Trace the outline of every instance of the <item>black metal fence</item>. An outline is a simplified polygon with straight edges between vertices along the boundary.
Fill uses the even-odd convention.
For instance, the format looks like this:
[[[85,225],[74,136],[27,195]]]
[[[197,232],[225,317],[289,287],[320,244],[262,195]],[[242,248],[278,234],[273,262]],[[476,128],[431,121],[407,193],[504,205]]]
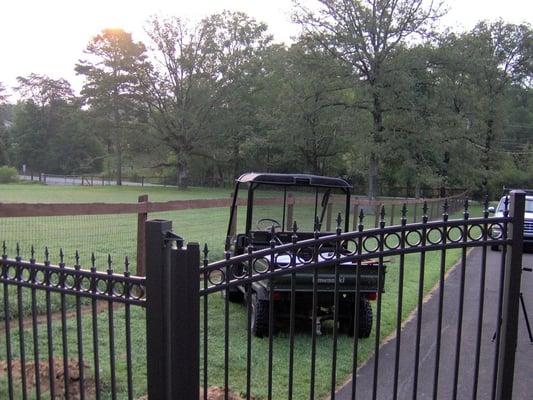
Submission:
[[[154,287],[164,286],[158,307],[168,307],[170,312],[156,316],[161,331],[148,340],[155,352],[149,351],[149,397],[196,399],[199,392],[205,400],[211,387],[221,387],[226,399],[235,391],[245,398],[320,398],[326,395],[336,398],[340,383],[346,378],[346,370],[341,375],[337,370],[346,360],[346,339],[350,336],[350,379],[347,398],[355,398],[362,385],[369,385],[372,399],[377,399],[377,391],[386,392],[385,398],[399,399],[399,378],[406,366],[402,348],[408,340],[414,340],[414,354],[409,354],[410,398],[417,398],[424,389],[427,398],[440,399],[443,389],[453,398],[479,398],[510,399],[513,386],[513,370],[516,343],[523,233],[524,193],[514,193],[504,217],[489,217],[486,201],[482,217],[471,219],[466,199],[462,219],[449,221],[446,206],[441,221],[428,222],[426,206],[422,222],[408,225],[405,210],[399,226],[385,226],[385,214],[381,214],[379,228],[364,230],[362,213],[355,232],[341,232],[340,225],[335,234],[324,236],[318,231],[307,237],[294,230],[288,243],[280,244],[274,232],[263,246],[252,242],[244,254],[234,255],[228,252],[224,260],[209,263],[207,245],[204,249],[203,265],[198,268],[199,246],[193,243],[175,250],[160,251],[169,233],[161,235],[160,243],[152,243],[152,249],[159,249],[156,260],[168,260],[167,277],[161,276]],[[432,353],[432,379],[422,382],[420,376],[422,326],[425,290],[425,269],[430,267],[426,260],[435,252],[438,258],[438,307]],[[455,342],[443,342],[444,295],[449,251],[459,252],[458,275],[459,283],[455,295]],[[380,348],[386,326],[382,325],[385,298],[394,294],[397,300],[394,320],[395,352],[392,380],[381,381]],[[482,325],[488,314],[494,322],[496,340],[490,354],[493,366],[487,396],[480,394],[480,366],[483,354]],[[497,307],[484,309],[487,292],[485,287],[488,248],[498,246],[502,248],[498,269],[500,274]],[[375,268],[377,302],[373,309],[372,335],[367,339],[360,329],[365,320],[358,315],[366,311],[356,304],[369,298],[362,275],[366,265]],[[477,282],[479,293],[476,301],[477,317],[474,333],[464,331],[465,281],[467,268],[479,271]],[[297,322],[299,310],[296,300],[302,291],[300,275],[310,273],[312,278],[307,289],[312,304],[310,322],[303,329]],[[332,322],[326,332],[330,340],[325,351],[319,328],[320,306],[326,291],[333,296]],[[416,334],[414,338],[402,338],[403,308],[407,297],[415,299]],[[357,380],[358,352],[369,346],[373,364],[373,378],[362,383]],[[342,303],[347,295],[353,295],[356,303],[349,308],[354,314],[347,336],[342,333]],[[475,343],[473,365],[465,365],[464,335],[472,336]],[[470,248],[480,248],[481,265],[467,267],[467,255]],[[414,270],[418,279],[415,290],[404,291],[406,275]],[[355,269],[357,278],[351,288],[345,286],[347,268]],[[386,292],[383,270],[385,266],[395,285]],[[309,343],[308,363],[301,362],[301,343]],[[459,382],[466,376],[470,381],[468,395],[460,391]],[[267,290],[259,306],[257,284],[262,282]],[[263,313],[263,332],[258,336],[257,313]],[[245,305],[239,307],[230,303],[244,301]],[[323,391],[324,381],[329,381],[329,389]],[[253,373],[262,370],[260,378]]]
[[[421,223],[408,224],[405,208],[399,226],[385,226],[386,215],[382,211],[378,228],[365,230],[362,212],[356,232],[342,232],[339,215],[337,233],[325,235],[317,231],[307,235],[294,229],[283,244],[272,230],[251,241],[244,255],[227,253],[224,260],[208,263],[208,247],[204,246],[202,262],[198,243],[183,244],[183,239],[173,233],[170,221],[153,220],[146,223],[146,278],[130,276],[126,262],[125,274],[114,274],[110,258],[107,272],[96,271],[94,258],[90,270],[81,269],[78,260],[73,267],[34,261],[8,257],[4,250],[0,263],[4,318],[6,374],[0,377],[0,390],[5,398],[133,398],[147,393],[150,399],[207,399],[212,388],[219,387],[227,399],[233,391],[247,398],[302,398],[337,397],[340,383],[349,375],[348,398],[355,398],[365,384],[375,400],[379,390],[388,392],[386,398],[399,398],[399,379],[407,365],[409,370],[411,398],[417,398],[423,384],[434,399],[440,398],[444,370],[452,371],[451,398],[466,397],[459,390],[459,379],[469,369],[471,398],[486,398],[479,394],[480,366],[483,358],[482,325],[488,314],[493,319],[497,337],[492,352],[491,399],[510,399],[512,395],[514,362],[517,333],[524,217],[524,193],[513,192],[503,217],[489,217],[486,203],[481,218],[471,218],[466,200],[462,219],[449,220],[445,204],[442,220],[429,222],[425,206]],[[431,382],[420,382],[422,327],[426,270],[436,267],[438,298]],[[465,368],[463,360],[465,284],[466,271],[474,267],[479,271],[474,363]],[[444,290],[450,250],[459,254],[455,334],[455,343],[443,343]],[[496,308],[485,310],[487,257],[489,247],[501,247]],[[380,381],[381,344],[390,324],[396,340],[392,379]],[[407,298],[413,299],[417,324],[415,338],[401,337]],[[373,379],[358,382],[356,371],[366,350],[365,357],[372,357]],[[480,265],[466,267],[469,248],[481,249]],[[414,339],[413,356],[406,365],[401,352],[408,339]],[[302,293],[311,306],[308,318],[300,322]],[[416,289],[407,289],[407,276],[416,277]],[[387,298],[394,297],[392,320],[385,320],[391,308]],[[138,373],[133,364],[138,354],[142,355]],[[430,254],[436,254],[438,260],[429,265]],[[147,382],[139,387],[135,374]],[[136,340],[146,333],[145,346]],[[367,306],[370,299],[377,299],[374,307]],[[60,364],[55,363],[58,344]],[[325,312],[324,301],[332,306]],[[230,304],[243,301],[246,305]]]
[[[65,266],[62,251],[59,265],[51,265],[47,249],[42,263],[37,262],[32,248],[30,261],[21,260],[17,245],[17,256],[12,259],[7,256],[5,242],[0,262],[1,270],[0,280],[3,304],[2,312],[5,343],[0,360],[4,374],[0,373],[0,397],[12,399],[43,398],[125,398],[133,398],[134,392],[132,357],[131,307],[145,307],[145,277],[130,276],[128,261],[126,258],[123,274],[113,273],[111,257],[106,260],[107,272],[96,271],[96,260],[93,254],[90,269],[81,269],[77,253],[74,267]],[[118,376],[118,364],[123,364],[121,369],[125,376]],[[114,338],[119,331],[121,347]],[[120,321],[115,317],[120,313]]]

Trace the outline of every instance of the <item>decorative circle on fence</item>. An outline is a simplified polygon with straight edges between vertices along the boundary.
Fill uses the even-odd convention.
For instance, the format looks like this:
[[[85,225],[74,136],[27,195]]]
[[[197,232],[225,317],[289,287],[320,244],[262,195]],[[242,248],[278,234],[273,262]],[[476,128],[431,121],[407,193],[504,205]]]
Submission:
[[[28,269],[30,268],[22,268],[20,274],[20,278],[23,282],[28,283],[31,281],[31,271]]]
[[[417,247],[421,244],[422,238],[422,237],[421,233],[417,230],[412,230],[407,233],[405,237],[405,243],[410,247]]]
[[[432,228],[427,231],[427,233],[426,238],[428,243],[432,245],[437,245],[443,243],[443,229],[445,228]]]
[[[239,264],[233,264],[229,267],[231,272],[231,277],[235,279],[241,279],[245,278],[248,274],[248,271],[246,267],[241,263],[237,263]]]
[[[333,244],[329,243],[324,243],[319,246],[319,251],[320,257],[324,260],[331,260],[336,257],[336,252],[331,250]]]
[[[83,291],[87,292],[91,291],[91,279],[88,277],[82,277],[80,280],[80,289]]]
[[[463,230],[461,227],[455,226],[456,227],[451,227],[447,232],[447,237],[449,241],[453,243],[457,243],[461,241],[463,238]]]
[[[57,287],[59,286],[60,281],[58,273],[53,272],[49,274],[49,278],[48,279],[49,285]]]
[[[9,279],[15,279],[17,274],[16,267],[11,267],[7,266],[6,269],[5,276]]]
[[[480,225],[476,224],[468,227],[467,233],[467,237],[472,241],[479,241],[483,239],[484,233],[484,228]]]
[[[352,239],[342,240],[341,247],[347,251],[346,257],[347,256],[352,256],[357,254],[358,246],[356,241]]]
[[[394,250],[399,248],[401,244],[401,239],[399,234],[395,232],[394,232],[387,234],[384,239],[384,247],[389,250]]]
[[[282,252],[284,253],[280,253],[275,256],[275,264],[282,269],[286,268],[290,266],[293,258],[291,254],[286,252]]]
[[[36,271],[34,278],[34,282],[38,284],[44,284],[45,282],[45,275],[44,271]]]
[[[145,291],[144,287],[138,284],[132,284],[130,288],[129,294],[132,299],[138,300],[144,297],[145,293]]]
[[[254,271],[259,274],[263,274],[267,272],[269,270],[270,266],[270,261],[265,258],[258,258],[253,261],[252,264],[253,271]]]
[[[76,278],[71,274],[66,274],[64,277],[64,286],[69,289],[73,289],[75,287],[76,283]]]
[[[98,293],[103,294],[107,293],[107,286],[108,286],[106,281],[102,279],[98,279],[96,282],[96,289]]]
[[[502,224],[498,223],[494,224],[489,225],[488,235],[490,239],[501,239],[503,236],[503,228]]]
[[[124,282],[116,282],[113,284],[112,291],[112,292],[114,296],[123,297],[125,292]]]
[[[313,247],[308,247],[306,248],[299,248],[297,252],[298,262],[304,264],[310,264],[313,260],[314,256],[314,252],[315,252]]]
[[[376,236],[372,235],[364,238],[363,241],[362,245],[364,250],[369,253],[374,253],[378,251],[379,249],[379,240]]]
[[[225,274],[223,270],[221,269],[216,269],[211,271],[210,271],[208,275],[208,281],[213,285],[219,285],[223,282],[225,281]]]

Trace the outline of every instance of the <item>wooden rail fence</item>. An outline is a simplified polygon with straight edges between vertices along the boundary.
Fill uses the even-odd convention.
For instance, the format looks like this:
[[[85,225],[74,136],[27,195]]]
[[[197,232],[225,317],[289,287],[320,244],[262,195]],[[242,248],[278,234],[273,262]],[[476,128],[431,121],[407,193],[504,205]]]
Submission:
[[[93,215],[124,214],[137,214],[138,218],[137,231],[137,264],[136,275],[145,276],[144,254],[145,256],[144,227],[149,213],[182,210],[231,207],[231,198],[182,200],[177,200],[162,202],[150,202],[147,195],[140,195],[137,203],[0,203],[0,218]],[[390,225],[399,222],[399,218],[403,204],[412,205],[412,212],[409,217],[413,222],[422,215],[422,206],[425,201],[428,206],[428,216],[430,220],[439,217],[444,201],[448,201],[450,213],[461,208],[466,192],[444,198],[416,199],[371,199],[353,197],[352,202],[352,229],[357,229],[359,211],[363,207],[372,210],[375,217],[374,227],[378,226],[380,208],[384,206],[390,208],[387,216],[390,220]],[[286,225],[288,230],[292,229],[294,210],[296,204],[314,204],[314,197],[297,197],[289,195],[287,199],[287,218]],[[338,202],[333,196],[331,201],[328,205],[326,216],[325,231],[331,231],[334,218],[333,213],[333,204]],[[274,205],[279,204],[283,201],[283,197],[269,197],[254,199],[254,205]],[[236,217],[229,236],[233,237],[236,233]],[[246,206],[246,199],[239,199],[236,206]]]

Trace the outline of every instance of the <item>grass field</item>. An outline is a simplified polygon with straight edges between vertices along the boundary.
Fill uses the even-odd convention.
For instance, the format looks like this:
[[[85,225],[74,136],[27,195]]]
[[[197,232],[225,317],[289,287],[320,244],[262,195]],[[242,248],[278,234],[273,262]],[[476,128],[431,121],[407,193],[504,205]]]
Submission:
[[[19,241],[26,252],[30,243],[41,249],[47,244],[56,253],[60,247],[87,249],[81,258],[86,260],[90,251],[97,252],[99,269],[106,269],[105,255],[110,252],[115,258],[114,267],[121,272],[122,256],[129,255],[134,263],[135,249],[136,216],[58,217],[0,219],[0,240],[11,242]],[[229,196],[229,190],[211,189],[191,189],[183,192],[172,188],[56,187],[21,185],[0,185],[0,202],[135,202],[139,194],[148,193],[151,200],[165,200],[185,198],[217,198]],[[212,250],[212,261],[221,256],[229,210],[225,208],[153,213],[150,218],[167,218],[173,221],[175,231],[190,241],[208,242]],[[230,385],[232,390],[243,393],[245,387],[246,377],[245,361],[246,357],[246,307],[236,304],[230,304]],[[209,295],[209,386],[223,385],[224,345],[224,304],[219,294]],[[132,324],[135,396],[141,396],[146,392],[144,311],[133,307]],[[295,354],[294,399],[309,398],[311,336],[309,332],[303,331],[297,335]],[[394,257],[388,267],[382,306],[381,339],[389,335],[395,330],[398,286],[398,260]],[[258,400],[266,397],[268,340],[253,338],[252,349],[252,393]],[[274,398],[286,398],[289,334],[282,330],[274,339]],[[317,358],[316,393],[322,398],[330,389],[332,335],[328,333],[317,340]],[[406,259],[402,320],[416,307],[419,276],[419,255],[408,255]],[[126,382],[124,313],[121,306],[115,313],[115,345],[119,394],[124,392]],[[98,314],[102,388],[108,393],[110,377],[109,362],[109,340],[107,332],[107,312]],[[337,384],[344,381],[351,372],[352,360],[352,338],[341,334],[338,345]],[[440,253],[430,252],[426,254],[424,292],[428,291],[438,281]],[[91,317],[83,316],[84,345],[87,368],[85,374],[91,378],[93,371],[92,356]],[[67,323],[70,357],[76,357],[76,318],[70,318]],[[374,339],[359,340],[358,364],[372,355]],[[61,355],[61,324],[59,320],[53,323],[54,356]],[[42,360],[47,359],[45,327],[41,324],[39,338]],[[27,358],[33,354],[32,330],[24,329]],[[19,354],[18,329],[12,324],[12,343],[14,358]],[[446,269],[456,262],[460,253],[456,250],[447,252]],[[0,372],[0,398],[5,398],[5,379]],[[0,347],[0,360],[7,358],[3,343]],[[243,206],[239,210],[239,222],[243,222],[245,210]],[[480,214],[479,206],[472,209],[472,216]],[[53,304],[59,304],[59,295],[54,295]],[[13,306],[15,288],[10,291]]]
[[[29,258],[31,246],[34,246],[37,260],[44,260],[45,245],[50,252],[50,260],[56,264],[59,260],[59,252],[61,247],[66,255],[66,264],[73,264],[75,251],[79,251],[82,267],[89,267],[92,252],[96,257],[96,267],[101,270],[107,268],[107,255],[111,255],[114,261],[113,268],[119,272],[123,271],[124,258],[127,256],[134,272],[136,260],[137,214],[120,214],[118,215],[91,215],[79,216],[0,218],[0,241],[6,241],[8,255],[15,256],[17,242],[23,258]],[[28,184],[8,184],[0,185],[0,202],[51,203],[78,203],[82,202],[135,203],[141,194],[148,194],[150,201],[184,200],[188,199],[229,198],[231,189],[209,188],[190,188],[186,190],[160,187],[74,186],[51,186],[26,183]],[[209,245],[211,251],[210,256],[213,261],[222,257],[229,216],[229,209],[225,207],[194,210],[186,210],[150,213],[148,218],[158,218],[171,220],[175,232],[187,240]],[[300,211],[296,206],[294,218],[302,228],[312,229],[311,209]],[[246,207],[239,207],[239,230],[243,229]],[[375,223],[374,215],[370,215],[367,210],[366,227],[373,227]],[[410,222],[415,214],[414,206],[409,206],[408,215]],[[395,209],[395,223],[399,223],[399,207]],[[390,207],[387,207],[387,225],[390,221]],[[421,219],[421,210],[418,206],[417,221]],[[266,217],[268,207],[262,207]],[[280,214],[277,219],[281,220]]]

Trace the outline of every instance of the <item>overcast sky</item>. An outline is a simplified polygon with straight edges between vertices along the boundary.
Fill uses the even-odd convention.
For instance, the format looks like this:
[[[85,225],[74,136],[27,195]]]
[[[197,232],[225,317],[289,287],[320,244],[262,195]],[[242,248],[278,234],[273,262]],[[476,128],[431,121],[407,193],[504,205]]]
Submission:
[[[227,9],[243,11],[255,18],[267,23],[276,40],[288,42],[298,32],[298,28],[290,22],[291,0],[100,0],[4,0],[0,10],[0,81],[7,86],[16,85],[16,76],[26,76],[32,73],[47,75],[55,79],[64,78],[70,81],[77,90],[81,82],[75,75],[73,68],[90,39],[104,28],[119,27],[127,31],[132,32],[135,40],[143,40],[143,27],[147,18],[151,15],[176,15],[195,21],[204,16]],[[528,22],[533,24],[533,0],[446,0],[450,12],[442,21],[442,26],[449,26],[458,31],[472,28],[476,22],[482,19],[494,20],[500,18],[512,23]],[[303,0],[303,2],[316,3],[316,0]]]

